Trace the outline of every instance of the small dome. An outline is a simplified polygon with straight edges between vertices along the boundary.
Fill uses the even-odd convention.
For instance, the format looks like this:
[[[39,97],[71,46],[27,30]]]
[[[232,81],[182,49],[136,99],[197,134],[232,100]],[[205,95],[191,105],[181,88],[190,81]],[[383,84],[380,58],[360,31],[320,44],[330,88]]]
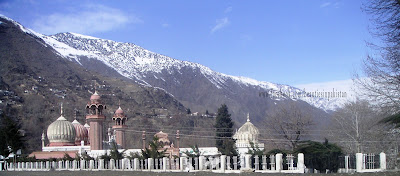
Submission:
[[[241,126],[237,132],[238,133],[243,133],[256,134],[258,135],[259,134],[259,130],[250,122],[246,122],[243,126]]]
[[[95,93],[92,95],[91,95],[90,99],[91,103],[96,103],[94,104],[98,103],[101,103],[100,96],[97,92],[96,90]]]
[[[247,122],[240,127],[233,137],[233,138],[237,140],[236,143],[239,144],[249,144],[250,142],[257,143],[258,143],[259,130],[250,122],[249,115],[247,117]]]
[[[87,122],[86,124],[85,122],[84,126],[86,129],[90,128],[90,127]]]
[[[157,137],[159,142],[161,142],[165,145],[169,145],[170,143],[169,139],[168,138],[168,134],[161,131],[155,134],[156,138]]]
[[[84,141],[85,144],[87,144],[88,136],[88,130],[75,119],[72,123],[74,127],[76,132],[75,143],[76,145],[80,145],[81,141]]]
[[[72,123],[68,121],[61,115],[58,119],[49,125],[47,131],[47,136],[50,143],[50,146],[63,146],[74,145],[76,134],[75,128]]]
[[[120,106],[115,112],[116,115],[119,114],[123,115],[124,113],[124,112]]]

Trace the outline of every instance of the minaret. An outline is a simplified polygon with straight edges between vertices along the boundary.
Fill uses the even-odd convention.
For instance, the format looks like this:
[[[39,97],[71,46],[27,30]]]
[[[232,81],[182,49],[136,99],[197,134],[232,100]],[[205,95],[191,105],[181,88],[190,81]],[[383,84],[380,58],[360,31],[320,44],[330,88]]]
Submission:
[[[146,139],[146,135],[144,130],[142,133],[142,144],[143,146],[142,147],[144,151],[146,147],[145,141]]]
[[[42,151],[45,146],[45,134],[43,129],[42,136]]]
[[[177,146],[178,151],[177,149],[178,153],[178,158],[180,154],[179,149],[180,145],[179,147],[180,139],[180,132],[178,129],[176,134]]]
[[[97,92],[96,90],[95,93],[90,97],[90,101],[86,106],[87,111],[88,109],[88,115],[87,113],[86,118],[89,122],[90,126],[89,136],[90,142],[90,149],[93,150],[102,150],[103,148],[103,122],[104,122],[106,118],[103,114],[103,109],[106,109],[106,106],[102,104],[100,97]]]
[[[124,115],[124,111],[123,111],[120,106],[115,112],[115,113],[112,119],[114,121],[114,125],[112,127],[115,131],[116,140],[115,138],[116,143],[120,145],[122,148],[126,148],[125,137],[125,131],[127,127],[125,123],[127,119],[128,118]]]

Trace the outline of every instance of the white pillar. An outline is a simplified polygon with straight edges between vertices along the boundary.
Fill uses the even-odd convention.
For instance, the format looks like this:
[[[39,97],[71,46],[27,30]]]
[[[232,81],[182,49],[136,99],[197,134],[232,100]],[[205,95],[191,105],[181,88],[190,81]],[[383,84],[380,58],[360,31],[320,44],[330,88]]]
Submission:
[[[90,160],[89,163],[89,168],[90,170],[94,169],[94,160]]]
[[[60,169],[64,169],[62,168],[63,164],[63,161],[59,161],[58,164],[58,168]],[[31,166],[32,166],[32,165],[31,164]]]
[[[246,163],[245,169],[248,170],[252,169],[251,166],[251,155],[250,154],[246,154],[245,157],[245,165]]]
[[[346,155],[345,158],[345,173],[348,173],[349,171],[349,166],[350,156]]]
[[[298,153],[298,157],[297,168],[301,173],[305,173],[304,157],[304,154],[302,153]]]
[[[204,166],[204,156],[199,156],[199,164],[198,168],[199,166],[199,171],[202,171]]]
[[[73,169],[72,167],[73,170],[77,169],[77,161],[75,160],[74,159],[72,165]]]
[[[98,170],[103,170],[104,168],[104,159],[99,159],[98,162]]]
[[[356,153],[356,172],[362,172],[363,158],[363,154],[361,153]]]
[[[112,170],[116,169],[115,168],[115,160],[114,159],[110,159],[110,164],[109,168]]]
[[[282,169],[282,165],[283,159],[282,161],[283,154],[279,153],[277,155],[276,153],[276,158],[275,162],[276,164],[275,163],[276,167],[276,171],[280,172]]]
[[[69,162],[71,161],[67,160],[65,162],[65,169],[68,170],[69,168]]]
[[[167,169],[167,159],[168,158],[164,157],[162,159],[162,167],[163,171],[166,171]]]
[[[121,162],[122,170],[125,170],[126,166],[126,158],[124,158],[121,160],[122,164]]]
[[[187,158],[183,157],[180,157],[180,171],[183,171],[184,169],[183,165],[184,167],[184,160]]]
[[[221,155],[220,159],[221,165],[221,171],[224,172],[225,172],[226,164],[226,155]]]
[[[139,159],[138,158],[134,158],[134,162],[133,165],[134,163],[133,168],[135,170],[139,170]]]
[[[386,170],[386,154],[382,152],[380,154],[380,169],[382,170]]]
[[[153,168],[153,164],[154,162],[153,158],[148,158],[148,169],[150,172]]]

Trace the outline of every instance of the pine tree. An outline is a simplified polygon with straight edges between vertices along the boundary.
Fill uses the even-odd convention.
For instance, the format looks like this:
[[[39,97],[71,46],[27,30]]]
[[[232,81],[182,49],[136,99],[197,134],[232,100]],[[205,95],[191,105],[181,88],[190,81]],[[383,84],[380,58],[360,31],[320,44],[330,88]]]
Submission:
[[[7,157],[10,152],[15,153],[20,149],[24,149],[24,142],[23,137],[20,130],[21,129],[21,125],[16,121],[7,116],[3,113],[2,115],[0,127],[0,136],[1,140],[0,151],[0,155]],[[12,150],[8,151],[9,147]]]
[[[216,145],[219,151],[224,155],[233,156],[233,155],[237,155],[234,138],[232,138],[233,134],[233,128],[232,130],[234,123],[232,122],[231,115],[228,111],[228,107],[224,104],[218,109],[216,120],[216,123],[214,127],[216,128]]]

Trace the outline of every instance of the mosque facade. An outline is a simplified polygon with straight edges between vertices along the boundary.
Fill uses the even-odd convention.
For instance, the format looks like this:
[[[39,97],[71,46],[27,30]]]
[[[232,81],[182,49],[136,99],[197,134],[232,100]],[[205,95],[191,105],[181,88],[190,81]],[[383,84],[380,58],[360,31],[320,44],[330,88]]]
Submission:
[[[42,151],[34,152],[30,154],[30,158],[34,156],[38,159],[63,158],[67,154],[73,158],[78,154],[86,153],[93,157],[97,157],[107,153],[112,142],[116,143],[120,149],[126,149],[125,153],[136,152],[140,153],[141,149],[131,149],[127,149],[126,143],[125,134],[128,128],[126,122],[128,119],[124,113],[123,109],[119,106],[112,117],[113,123],[112,128],[108,128],[109,141],[103,141],[104,122],[107,117],[102,113],[107,107],[102,101],[100,95],[95,91],[86,106],[87,113],[86,118],[86,122],[83,126],[76,118],[76,114],[74,120],[70,123],[63,115],[62,105],[60,116],[52,123],[47,127],[46,136],[43,131],[42,138]],[[236,146],[240,154],[247,154],[251,142],[261,149],[264,149],[264,144],[258,142],[259,130],[250,122],[249,115],[247,121],[235,134],[233,137],[236,141]],[[161,131],[155,135],[163,145],[162,151],[164,149],[169,157],[178,156],[192,149],[188,148],[179,148],[179,140],[180,136],[178,130],[176,135],[176,144],[170,142],[168,138],[168,134]],[[200,147],[199,149],[203,155],[219,155],[218,149],[215,147]],[[145,132],[143,132],[143,150],[145,147]],[[46,137],[49,142],[46,145]]]

